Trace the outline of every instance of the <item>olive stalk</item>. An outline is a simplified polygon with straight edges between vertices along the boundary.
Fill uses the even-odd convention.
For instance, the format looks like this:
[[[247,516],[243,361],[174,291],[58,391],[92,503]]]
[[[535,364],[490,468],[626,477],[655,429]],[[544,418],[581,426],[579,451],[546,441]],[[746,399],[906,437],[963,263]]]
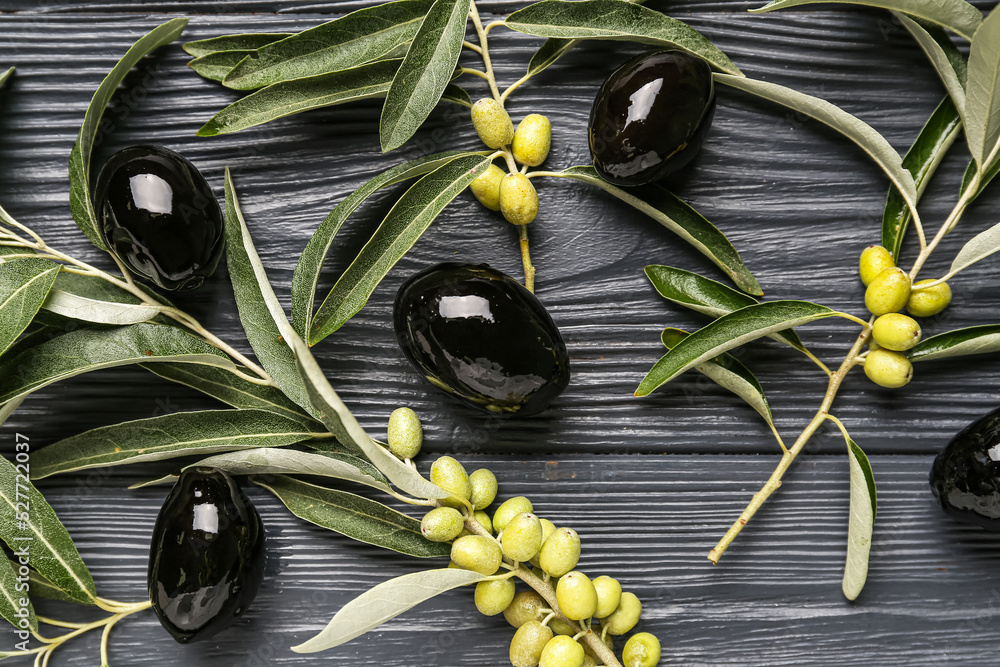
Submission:
[[[111,628],[119,622],[130,615],[144,611],[152,607],[152,603],[147,601],[131,605],[124,605],[119,602],[120,610],[100,620],[84,624],[62,622],[39,616],[38,619],[41,623],[55,627],[71,629],[69,633],[50,639],[37,637],[43,645],[22,653],[26,655],[35,655],[35,667],[43,667],[48,664],[49,659],[54,651],[70,640],[96,629],[102,629],[101,652],[102,665],[108,666],[108,642]]]

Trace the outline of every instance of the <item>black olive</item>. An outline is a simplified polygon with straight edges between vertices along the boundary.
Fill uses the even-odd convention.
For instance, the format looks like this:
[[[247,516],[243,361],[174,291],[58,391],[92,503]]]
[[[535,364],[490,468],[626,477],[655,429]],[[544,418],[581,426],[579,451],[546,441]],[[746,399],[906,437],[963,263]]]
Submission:
[[[931,487],[946,512],[957,520],[978,525],[993,531],[1000,531],[1000,408],[974,422],[958,433],[935,459],[930,476]]]
[[[443,263],[412,276],[399,288],[394,307],[394,326],[398,341],[408,359],[433,384],[473,405],[493,413],[535,414],[543,410],[568,385],[569,363],[566,347],[555,324],[535,296],[514,280],[484,264],[470,265]]]
[[[711,124],[715,108],[714,83],[710,66],[702,60],[680,51],[660,51],[640,56],[626,63],[609,76],[598,92],[590,116],[589,139],[594,165],[603,178],[617,185],[636,186],[657,181],[687,165],[696,155]]]
[[[208,183],[194,165],[178,153],[157,146],[135,146],[117,152],[105,163],[98,177],[94,194],[95,209],[107,245],[132,271],[163,289],[173,291],[195,289],[213,274],[224,250],[224,221],[218,202]]]
[[[149,595],[162,626],[180,643],[188,643],[212,636],[232,624],[252,603],[263,579],[265,559],[265,532],[259,514],[234,480],[225,472],[208,468],[194,468],[184,471],[166,499],[155,523],[148,572]]]

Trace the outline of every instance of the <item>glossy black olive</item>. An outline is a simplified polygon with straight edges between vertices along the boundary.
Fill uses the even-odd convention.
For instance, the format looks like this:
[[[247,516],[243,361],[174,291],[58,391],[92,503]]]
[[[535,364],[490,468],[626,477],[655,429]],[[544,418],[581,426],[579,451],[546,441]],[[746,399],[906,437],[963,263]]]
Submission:
[[[997,409],[969,425],[956,435],[936,458],[933,464],[930,476],[931,487],[946,512],[957,520],[978,525],[994,531],[1000,531],[1000,409]]]
[[[628,62],[610,75],[598,92],[590,116],[589,139],[594,165],[603,178],[621,186],[638,186],[656,181],[684,167],[695,157],[711,124],[715,108],[714,84],[710,67],[702,60],[680,51],[661,51],[640,56]]]
[[[255,508],[234,480],[225,472],[208,468],[192,468],[183,472],[168,496],[158,516],[154,529],[148,573],[149,595],[162,626],[180,643],[188,643],[212,636],[232,624],[248,607],[255,597],[263,578],[265,559],[265,536],[263,524]]]
[[[172,291],[195,289],[213,274],[224,250],[224,221],[218,202],[208,183],[193,164],[177,153],[158,146],[136,146],[119,151],[106,162],[98,177],[94,194],[94,205],[107,245],[132,271],[163,289]]]
[[[555,397],[565,389],[569,380],[569,362],[566,347],[555,324],[535,296],[514,280],[484,264],[470,265],[443,263],[414,275],[401,286],[395,301],[394,324],[398,341],[408,359],[433,384],[473,405],[494,413],[534,414],[544,410]]]

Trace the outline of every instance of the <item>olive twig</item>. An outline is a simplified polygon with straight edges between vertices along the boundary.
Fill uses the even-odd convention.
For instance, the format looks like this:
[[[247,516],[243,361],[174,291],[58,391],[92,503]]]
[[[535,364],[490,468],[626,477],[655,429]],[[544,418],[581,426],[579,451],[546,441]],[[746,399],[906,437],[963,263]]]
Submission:
[[[481,55],[482,51],[481,47],[467,40],[463,40],[463,47],[468,49]]]
[[[509,95],[522,85],[530,80],[535,75],[532,73],[528,73],[523,76],[505,89],[500,96],[499,101],[504,104]]]
[[[931,242],[920,253],[916,259],[909,273],[911,282],[915,281],[919,272],[930,255],[937,247],[943,238],[954,229],[966,208],[971,202],[979,188],[982,177],[981,171],[977,170],[969,184]]]
[[[489,75],[483,71],[472,68],[461,67],[461,74],[467,74],[476,76],[484,79],[489,80]]]
[[[527,225],[519,225],[518,228],[522,261],[524,267],[525,283],[525,288],[530,292],[534,293],[535,269],[530,258],[529,243]]]
[[[498,89],[492,63],[489,52],[487,33],[484,29],[478,9],[473,1],[471,6],[470,15],[474,25],[480,42],[481,54],[485,67],[492,93],[495,99],[500,100],[500,93]]]

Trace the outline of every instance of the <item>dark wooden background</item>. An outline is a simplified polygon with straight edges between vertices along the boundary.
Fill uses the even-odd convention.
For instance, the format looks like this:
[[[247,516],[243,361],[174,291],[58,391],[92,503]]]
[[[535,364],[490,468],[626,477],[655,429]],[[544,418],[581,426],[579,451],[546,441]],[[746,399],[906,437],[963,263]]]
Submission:
[[[996,357],[926,363],[903,391],[880,390],[855,371],[834,408],[871,459],[880,491],[869,584],[854,604],[839,592],[847,521],[847,463],[839,434],[824,428],[793,468],[784,485],[715,568],[704,557],[777,463],[777,445],[754,411],[694,373],[641,400],[630,394],[662,350],[658,334],[663,326],[699,327],[705,320],[660,300],[641,272],[650,262],[678,266],[723,279],[714,267],[653,222],[581,183],[541,182],[542,211],[531,229],[539,296],[560,326],[571,352],[573,379],[566,393],[542,417],[496,423],[435,391],[404,362],[390,328],[391,303],[399,283],[414,272],[442,260],[484,261],[519,277],[515,231],[463,194],[396,268],[357,317],[315,349],[334,384],[370,432],[378,437],[392,408],[409,404],[427,425],[425,467],[435,454],[452,453],[472,468],[489,466],[501,480],[501,496],[528,494],[541,515],[578,529],[584,542],[583,570],[616,576],[645,602],[643,628],[661,637],[664,665],[996,665],[1000,580],[1000,541],[982,530],[953,524],[935,506],[926,481],[932,458],[959,428],[998,405]],[[722,89],[713,130],[692,172],[670,186],[727,233],[771,298],[803,298],[859,313],[864,310],[855,257],[877,238],[887,180],[862,152],[819,123]],[[238,95],[193,74],[176,43],[150,57],[118,102],[114,131],[98,149],[97,162],[126,145],[155,142],[180,151],[199,166],[221,196],[223,166],[230,165],[263,260],[286,306],[292,269],[312,230],[340,199],[371,176],[409,156],[477,144],[463,111],[442,107],[416,139],[392,156],[377,150],[378,102],[321,110],[234,135],[200,140],[194,130]],[[0,0],[0,66],[16,65],[19,73],[0,97],[0,201],[15,217],[41,231],[54,246],[108,264],[73,225],[68,209],[67,157],[92,91],[134,40],[169,17],[191,16],[184,41],[236,31],[299,31],[370,2],[293,3],[275,0],[94,2]],[[230,631],[201,645],[177,646],[147,613],[129,620],[113,633],[112,665],[423,665],[445,667],[505,664],[510,627],[476,613],[468,590],[446,595],[327,655],[299,656],[287,649],[317,632],[346,601],[382,580],[427,566],[304,524],[259,489],[250,489],[269,532],[269,576],[252,610]],[[884,12],[831,6],[751,17],[749,2],[676,0],[654,5],[699,28],[751,75],[824,97],[871,123],[904,152],[944,91],[907,33]],[[41,483],[108,598],[142,600],[149,537],[165,489],[126,490],[126,485],[165,470],[163,465],[64,476]],[[208,399],[135,368],[89,374],[39,392],[0,430],[0,451],[11,453],[16,432],[38,447],[93,427],[170,412],[218,407]],[[596,42],[573,53],[510,98],[514,120],[531,111],[548,114],[555,124],[551,168],[587,163],[586,122],[594,93],[605,76],[641,46]],[[740,355],[765,385],[779,428],[789,442],[813,413],[826,386],[822,376],[803,358],[769,341],[750,345]],[[954,281],[955,302],[926,332],[998,321],[997,260],[988,260]],[[204,290],[178,300],[226,339],[246,349],[224,269]],[[349,222],[331,257],[323,288],[329,288],[388,209],[399,189],[378,197]],[[921,207],[928,226],[938,225],[953,205],[966,156],[960,138]],[[997,187],[976,203],[927,269],[928,277],[947,266],[964,239],[996,221]],[[856,333],[853,324],[826,321],[800,330],[808,345],[831,364],[838,362]],[[498,30],[493,46],[502,83],[518,78],[539,40]],[[94,665],[99,638],[87,636],[59,652],[53,665]],[[485,14],[505,15],[520,2],[484,2]],[[47,613],[82,618],[88,614],[45,605]],[[469,80],[474,97],[485,88]]]

